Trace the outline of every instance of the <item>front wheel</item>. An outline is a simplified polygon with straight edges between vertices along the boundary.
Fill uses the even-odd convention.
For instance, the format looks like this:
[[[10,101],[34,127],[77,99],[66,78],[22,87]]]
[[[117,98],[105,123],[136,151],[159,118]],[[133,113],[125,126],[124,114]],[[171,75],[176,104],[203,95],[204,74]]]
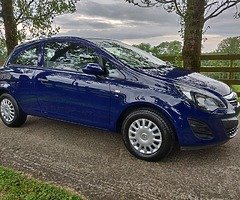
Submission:
[[[4,124],[8,126],[9,127],[18,127],[25,123],[27,116],[18,105],[15,99],[10,95],[5,93],[0,96],[0,116]]]
[[[122,132],[124,143],[129,152],[138,158],[149,161],[156,161],[161,159],[167,156],[172,150],[175,143],[175,135],[173,130],[169,123],[161,114],[151,110],[145,109],[139,109],[129,114],[125,119],[122,126]]]

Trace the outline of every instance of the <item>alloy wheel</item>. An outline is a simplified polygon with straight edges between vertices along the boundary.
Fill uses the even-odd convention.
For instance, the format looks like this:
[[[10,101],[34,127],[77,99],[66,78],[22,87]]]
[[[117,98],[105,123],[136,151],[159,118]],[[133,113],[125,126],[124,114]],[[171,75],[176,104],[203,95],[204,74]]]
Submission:
[[[2,116],[5,121],[9,123],[13,121],[15,116],[15,109],[13,104],[10,100],[5,98],[5,99],[2,100],[1,103],[0,107],[1,113]]]
[[[148,155],[155,153],[160,147],[162,143],[162,136],[161,132],[159,128],[155,123],[150,120],[142,118],[143,119],[138,119],[133,122],[130,126],[129,128],[128,135],[131,145],[133,146],[135,150],[143,154]]]

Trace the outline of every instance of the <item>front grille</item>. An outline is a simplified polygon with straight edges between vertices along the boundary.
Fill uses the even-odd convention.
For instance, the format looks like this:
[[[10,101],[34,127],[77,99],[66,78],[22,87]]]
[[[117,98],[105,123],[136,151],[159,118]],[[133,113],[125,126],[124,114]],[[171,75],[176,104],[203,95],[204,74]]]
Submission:
[[[228,101],[230,102],[229,103],[235,107],[239,104],[238,103],[237,99],[232,99]]]
[[[230,138],[232,138],[237,134],[238,128],[238,118],[236,117],[231,117],[233,118],[222,119],[223,126],[225,127],[225,131],[226,135]]]
[[[233,92],[228,95],[223,97],[233,106],[236,107],[238,106],[238,97],[236,93],[234,92]]]
[[[238,128],[236,127],[229,129],[226,130],[226,133],[229,138],[232,138],[236,135]]]

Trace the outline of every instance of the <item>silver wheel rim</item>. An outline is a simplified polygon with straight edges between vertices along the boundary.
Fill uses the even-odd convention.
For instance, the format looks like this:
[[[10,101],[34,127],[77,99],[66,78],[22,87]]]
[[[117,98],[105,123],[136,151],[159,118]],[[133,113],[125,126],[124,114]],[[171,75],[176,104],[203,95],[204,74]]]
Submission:
[[[159,128],[155,123],[150,120],[142,118],[143,119],[138,119],[136,120],[130,125],[128,134],[130,142],[134,149],[143,154],[149,155],[154,153],[159,150],[160,147],[162,143],[162,136],[161,132]]]
[[[1,102],[1,114],[4,120],[9,123],[13,121],[15,116],[15,111],[14,107],[12,103],[9,99],[3,99]]]

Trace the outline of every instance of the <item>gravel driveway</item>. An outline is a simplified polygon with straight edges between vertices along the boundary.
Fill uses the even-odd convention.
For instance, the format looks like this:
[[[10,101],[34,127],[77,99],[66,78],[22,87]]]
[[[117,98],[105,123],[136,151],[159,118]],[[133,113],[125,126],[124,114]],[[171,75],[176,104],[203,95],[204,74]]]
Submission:
[[[82,194],[88,199],[155,199],[240,199],[240,137],[239,135],[229,142],[221,146],[205,150],[176,152],[168,158],[163,161],[155,163],[151,163],[139,160],[130,155],[124,146],[120,135],[110,134],[106,132],[80,126],[47,119],[33,117],[29,117],[27,122],[22,128],[6,128],[0,121],[0,164],[26,172],[40,179],[55,183],[73,189]]]

